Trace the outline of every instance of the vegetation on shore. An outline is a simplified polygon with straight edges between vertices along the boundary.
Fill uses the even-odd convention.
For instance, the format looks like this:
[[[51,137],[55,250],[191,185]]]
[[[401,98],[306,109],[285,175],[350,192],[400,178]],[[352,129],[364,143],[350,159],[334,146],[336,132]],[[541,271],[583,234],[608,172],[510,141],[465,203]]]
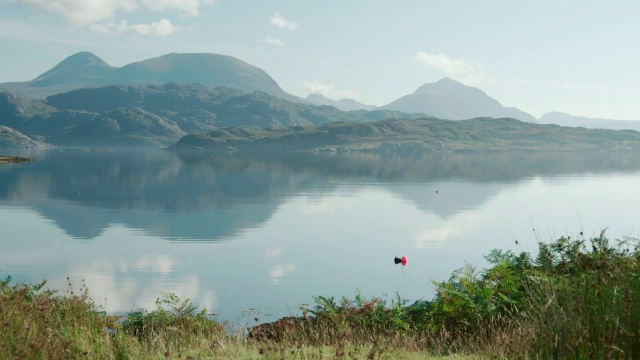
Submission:
[[[44,288],[45,284],[11,284],[11,278],[0,281],[0,358],[111,358],[124,359],[183,358],[266,358],[317,359],[326,357],[350,359],[421,358],[428,356],[447,356],[455,358],[608,358],[631,359],[640,356],[640,266],[640,248],[636,242],[626,241],[610,242],[603,233],[593,239],[563,237],[551,243],[540,243],[537,255],[495,249],[485,257],[492,267],[479,271],[467,264],[445,281],[433,282],[438,294],[432,301],[421,300],[411,303],[398,296],[388,303],[381,299],[365,299],[357,293],[354,299],[317,297],[315,306],[304,308],[304,316],[284,319],[248,329],[248,336],[231,331],[188,300],[182,300],[171,294],[162,294],[154,311],[137,310],[120,317],[106,315],[90,300],[86,287],[79,294],[69,293],[60,296]]]
[[[29,162],[33,162],[37,160],[35,158],[27,157],[10,156],[0,155],[0,164],[9,163],[16,163]]]

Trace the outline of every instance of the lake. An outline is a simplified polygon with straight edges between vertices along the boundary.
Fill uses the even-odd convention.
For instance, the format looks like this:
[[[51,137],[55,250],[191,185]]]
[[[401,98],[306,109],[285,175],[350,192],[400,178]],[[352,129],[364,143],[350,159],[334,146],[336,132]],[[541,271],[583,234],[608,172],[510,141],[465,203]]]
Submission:
[[[630,153],[508,154],[434,154],[407,156],[364,154],[319,154],[311,155],[176,153],[159,150],[116,150],[109,152],[56,150],[42,151],[3,151],[6,155],[36,156],[37,163],[0,165],[0,277],[12,276],[17,282],[39,282],[47,278],[49,287],[64,293],[86,285],[94,301],[110,314],[145,308],[151,310],[162,292],[172,292],[217,314],[217,319],[244,325],[300,314],[299,306],[313,303],[315,295],[353,298],[358,290],[365,297],[430,299],[435,295],[431,280],[444,280],[467,262],[481,269],[487,265],[483,257],[495,248],[535,252],[539,241],[549,242],[561,236],[596,237],[603,229],[611,240],[639,236],[638,209],[640,205],[640,157]],[[395,255],[409,258],[406,268],[392,263]]]

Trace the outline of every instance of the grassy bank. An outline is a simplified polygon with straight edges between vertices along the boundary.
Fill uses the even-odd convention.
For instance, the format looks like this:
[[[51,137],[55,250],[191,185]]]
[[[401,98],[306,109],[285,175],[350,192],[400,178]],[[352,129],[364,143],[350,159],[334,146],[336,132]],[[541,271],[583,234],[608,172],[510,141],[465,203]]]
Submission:
[[[10,277],[0,282],[0,358],[112,358],[116,359],[193,358],[220,358],[249,359],[253,358],[298,359],[340,358],[349,359],[415,359],[444,356],[448,358],[611,358],[630,359],[640,357],[640,252],[637,243],[611,242],[603,234],[593,239],[563,237],[552,243],[541,243],[537,254],[493,250],[486,257],[491,267],[478,271],[469,264],[454,273],[447,281],[433,282],[438,291],[434,299],[410,303],[399,296],[390,300],[366,299],[357,294],[354,299],[315,297],[315,306],[304,308],[304,316],[284,319],[250,328],[247,336],[233,332],[193,304],[172,294],[162,294],[153,310],[135,310],[122,317],[108,316],[89,299],[87,289],[78,294],[58,294],[45,288],[45,284],[12,284]]]

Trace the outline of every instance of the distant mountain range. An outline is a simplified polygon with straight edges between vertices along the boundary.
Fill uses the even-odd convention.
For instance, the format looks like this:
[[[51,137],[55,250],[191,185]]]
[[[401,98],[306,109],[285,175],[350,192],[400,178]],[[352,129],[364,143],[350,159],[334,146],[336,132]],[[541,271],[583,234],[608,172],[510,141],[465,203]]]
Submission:
[[[640,131],[640,121],[636,120],[618,120],[595,118],[581,117],[559,112],[550,112],[540,117],[538,121],[541,123],[552,124],[557,124],[562,126],[581,127],[596,129],[632,130]]]
[[[84,52],[72,55],[33,80],[0,84],[0,124],[14,131],[4,130],[3,143],[18,146],[28,144],[20,136],[25,135],[36,142],[28,146],[37,146],[44,142],[59,145],[101,144],[100,146],[141,144],[166,145],[189,133],[205,132],[225,127],[278,128],[297,126],[316,126],[336,122],[358,123],[400,118],[413,119],[420,117],[459,120],[481,117],[510,118],[533,123],[538,121],[531,115],[518,109],[504,106],[479,89],[467,86],[448,78],[421,86],[415,92],[381,107],[366,105],[351,99],[333,100],[319,94],[311,94],[305,99],[287,93],[264,71],[237,58],[215,54],[170,54],[129,64],[119,68],[110,65],[92,53]],[[539,121],[564,125],[616,129],[640,129],[640,122],[582,118],[560,113],[548,113]]]
[[[341,110],[346,111],[360,110],[361,109],[368,110],[372,110],[377,107],[374,105],[366,105],[357,101],[352,99],[344,98],[339,100],[335,100],[318,93],[314,93],[307,96],[306,100],[310,103],[316,105],[333,106]]]
[[[119,68],[111,66],[99,57],[89,52],[81,52],[68,57],[51,69],[30,81],[7,83],[0,83],[0,89],[8,90],[28,98],[44,98],[51,95],[78,89],[111,85],[161,85],[167,83],[198,83],[212,87],[222,86],[241,90],[247,92],[260,91],[293,102],[305,102],[316,105],[328,105],[344,111],[376,109],[375,105],[366,105],[351,99],[334,100],[319,94],[312,94],[304,99],[285,92],[265,71],[234,57],[216,54],[173,53],[129,64]],[[505,107],[478,89],[464,85],[451,79],[446,78],[434,84],[425,84],[414,92],[380,108],[381,109],[424,114],[445,119],[459,120],[485,116],[494,117],[510,117],[529,122],[536,122],[534,117],[518,109]]]
[[[285,92],[266,72],[241,60],[230,56],[215,54],[184,54],[174,53],[129,64],[119,68],[111,66],[97,56],[89,52],[81,52],[67,58],[51,69],[31,81],[7,83],[0,84],[0,89],[10,90],[27,97],[42,98],[58,93],[90,87],[97,87],[116,84],[139,85],[163,84],[172,82],[181,83],[200,83],[211,87],[224,86],[238,89],[246,92],[261,91],[291,101],[301,101],[301,99]]]
[[[368,122],[391,118],[411,118],[424,117],[424,114],[412,114],[388,110],[358,111],[344,112],[330,106],[319,106],[289,101],[258,91],[247,93],[237,89],[222,87],[213,88],[199,84],[184,84],[169,83],[162,85],[135,86],[131,85],[113,85],[95,88],[84,88],[50,96],[44,100],[28,100],[7,92],[0,92],[0,125],[8,127],[32,138],[56,145],[80,146],[155,145],[160,146],[172,144],[187,133],[202,132],[220,128],[235,126],[254,128],[281,128],[297,126],[309,126],[341,121],[354,122]]]

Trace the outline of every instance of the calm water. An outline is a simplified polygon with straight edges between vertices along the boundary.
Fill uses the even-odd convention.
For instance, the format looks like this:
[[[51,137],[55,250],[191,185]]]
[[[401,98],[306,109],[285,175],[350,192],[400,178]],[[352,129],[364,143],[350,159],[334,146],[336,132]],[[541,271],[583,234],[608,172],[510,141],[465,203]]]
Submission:
[[[463,155],[433,155],[410,158],[369,155],[333,156],[245,157],[238,155],[178,154],[157,150],[116,150],[109,153],[57,151],[21,153],[39,158],[37,163],[0,166],[0,277],[10,275],[19,282],[37,282],[47,278],[49,287],[67,291],[69,278],[74,289],[86,284],[96,302],[109,312],[124,312],[143,307],[151,310],[161,292],[171,292],[205,306],[222,320],[253,325],[255,315],[264,321],[299,313],[300,304],[313,304],[314,295],[353,297],[358,290],[367,298],[399,295],[409,299],[432,299],[434,292],[429,280],[444,280],[467,261],[481,269],[486,265],[482,256],[494,248],[535,251],[537,240],[550,241],[564,235],[596,236],[605,227],[610,238],[639,237],[638,208],[640,204],[640,157],[631,154]],[[392,262],[394,256],[408,255],[409,263],[404,269]]]

